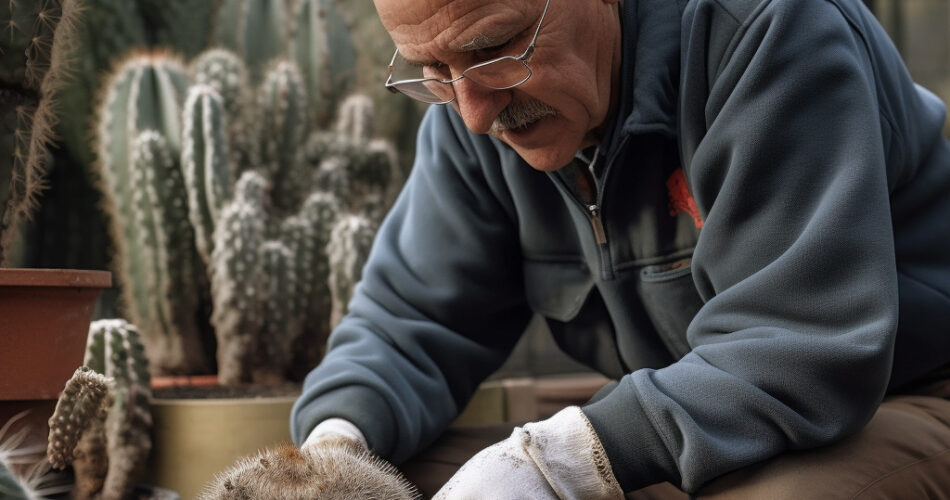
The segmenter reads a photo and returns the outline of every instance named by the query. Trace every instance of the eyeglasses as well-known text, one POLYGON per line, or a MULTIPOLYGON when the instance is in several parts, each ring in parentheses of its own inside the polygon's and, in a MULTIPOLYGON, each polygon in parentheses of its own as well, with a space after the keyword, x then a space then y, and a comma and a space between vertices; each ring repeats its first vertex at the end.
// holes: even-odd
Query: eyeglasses
POLYGON ((456 97, 453 83, 465 78, 486 87, 497 90, 511 89, 524 83, 534 74, 526 61, 532 56, 544 17, 551 1, 547 0, 531 42, 521 55, 499 57, 473 65, 453 79, 450 74, 428 76, 441 71, 447 73, 447 68, 441 69, 427 65, 420 67, 411 63, 402 57, 397 48, 389 65, 385 87, 393 93, 400 92, 411 98, 430 104, 445 104, 454 101, 456 97), (392 81, 395 70, 400 73, 411 72, 422 73, 422 77, 392 81))

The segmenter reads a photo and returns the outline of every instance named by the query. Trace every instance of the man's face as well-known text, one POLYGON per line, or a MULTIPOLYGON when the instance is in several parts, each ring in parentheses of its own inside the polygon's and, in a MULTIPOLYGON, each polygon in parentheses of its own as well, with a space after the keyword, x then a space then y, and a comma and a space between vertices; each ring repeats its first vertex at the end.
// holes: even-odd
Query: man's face
MULTIPOLYGON (((534 73, 529 80, 516 88, 505 90, 490 89, 465 78, 454 83, 456 98, 451 104, 460 115, 469 129, 476 133, 489 133, 511 146, 525 161, 538 170, 555 170, 568 163, 578 149, 598 143, 604 126, 610 118, 612 91, 619 77, 620 57, 620 31, 616 0, 552 0, 538 36, 534 53, 527 63, 534 73)), ((453 78, 472 65, 500 56, 519 56, 530 42, 545 4, 543 0, 374 0, 380 17, 402 56, 411 62, 427 65, 446 65, 453 78)))

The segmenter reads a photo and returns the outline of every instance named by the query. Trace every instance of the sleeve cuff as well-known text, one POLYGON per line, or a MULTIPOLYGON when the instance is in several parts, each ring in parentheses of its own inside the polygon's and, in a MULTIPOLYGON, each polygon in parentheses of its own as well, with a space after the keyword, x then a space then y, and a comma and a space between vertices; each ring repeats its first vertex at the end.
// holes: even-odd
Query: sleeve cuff
POLYGON ((593 427, 604 448, 616 478, 625 493, 667 480, 675 484, 680 484, 680 474, 667 448, 643 409, 630 375, 624 377, 615 389, 603 399, 581 408, 593 427))
POLYGON ((340 419, 351 425, 361 436, 368 449, 383 457, 389 457, 394 449, 396 429, 393 420, 393 414, 387 403, 374 391, 364 386, 346 386, 321 394, 311 394, 305 391, 294 405, 291 415, 291 431, 294 442, 300 447, 316 431, 319 425, 330 419, 340 419))

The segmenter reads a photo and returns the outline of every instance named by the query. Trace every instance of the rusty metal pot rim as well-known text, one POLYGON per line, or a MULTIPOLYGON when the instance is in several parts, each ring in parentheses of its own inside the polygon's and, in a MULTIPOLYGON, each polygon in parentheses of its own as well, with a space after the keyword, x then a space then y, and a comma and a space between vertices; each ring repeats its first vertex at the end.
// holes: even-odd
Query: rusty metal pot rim
POLYGON ((110 271, 92 270, 62 269, 4 268, 0 268, 0 286, 57 287, 104 288, 111 288, 112 280, 110 271))

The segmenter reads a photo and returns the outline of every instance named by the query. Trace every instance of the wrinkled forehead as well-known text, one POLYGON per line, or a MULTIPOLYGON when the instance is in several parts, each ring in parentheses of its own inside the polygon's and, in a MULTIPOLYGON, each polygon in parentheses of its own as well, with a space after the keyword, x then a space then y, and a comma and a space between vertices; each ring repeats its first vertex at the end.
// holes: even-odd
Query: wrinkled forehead
POLYGON ((382 23, 401 51, 405 49, 412 50, 433 44, 443 50, 463 50, 463 46, 494 31, 503 30, 513 25, 531 21, 533 2, 538 1, 543 6, 542 0, 374 0, 382 23))

